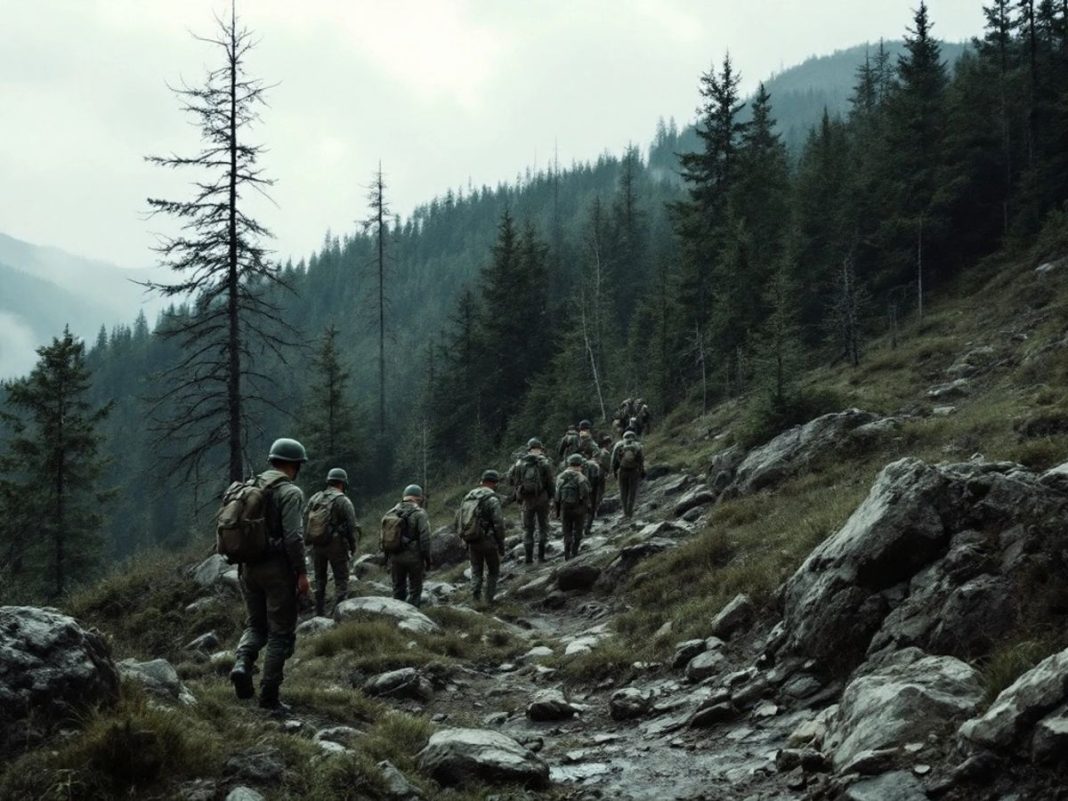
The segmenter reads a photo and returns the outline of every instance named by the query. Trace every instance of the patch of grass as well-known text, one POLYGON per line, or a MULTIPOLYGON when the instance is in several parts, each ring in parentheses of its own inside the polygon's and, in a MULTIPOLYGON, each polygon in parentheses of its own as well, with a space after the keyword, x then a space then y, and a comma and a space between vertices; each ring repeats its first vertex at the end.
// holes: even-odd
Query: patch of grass
POLYGON ((632 674, 634 662, 641 660, 641 654, 635 651, 635 646, 614 638, 600 643, 587 653, 565 658, 560 656, 552 661, 566 680, 586 684, 592 684, 608 679, 623 679, 632 674))
POLYGON ((1059 650, 1061 643, 1052 637, 1048 638, 1028 639, 1004 644, 994 650, 984 663, 981 671, 985 693, 984 700, 987 705, 992 704, 1000 693, 1009 687, 1022 675, 1047 657, 1059 650))
POLYGON ((388 760, 404 772, 411 772, 415 767, 415 757, 425 746, 435 727, 426 717, 409 715, 398 711, 390 711, 377 721, 360 744, 362 752, 375 761, 388 760))

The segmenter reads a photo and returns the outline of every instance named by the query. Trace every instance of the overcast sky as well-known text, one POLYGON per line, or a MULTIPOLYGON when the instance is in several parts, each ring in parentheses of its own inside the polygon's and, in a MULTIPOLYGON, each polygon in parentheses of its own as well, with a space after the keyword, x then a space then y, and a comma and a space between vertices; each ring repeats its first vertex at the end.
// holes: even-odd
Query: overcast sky
MULTIPOLYGON (((278 235, 273 247, 282 255, 303 256, 317 247, 327 229, 347 232, 364 213, 369 176, 381 159, 394 209, 403 214, 447 188, 511 180, 527 166, 545 167, 556 142, 562 164, 620 150, 630 141, 646 146, 661 115, 688 122, 696 105, 698 76, 729 47, 749 90, 760 79, 815 54, 903 34, 916 2, 895 0, 414 0, 242 0, 238 14, 263 40, 249 62, 253 74, 277 83, 255 138, 271 148, 263 164, 277 181, 273 194, 278 206, 260 209, 260 217, 278 235)), ((164 224, 143 219, 147 195, 186 196, 182 178, 144 163, 145 154, 190 151, 197 141, 166 84, 199 80, 220 54, 189 35, 212 32, 213 12, 227 13, 227 0, 0 0, 0 232, 128 266, 153 264, 152 237, 164 224)), ((929 3, 937 36, 958 42, 981 30, 981 0, 935 0, 929 3)))

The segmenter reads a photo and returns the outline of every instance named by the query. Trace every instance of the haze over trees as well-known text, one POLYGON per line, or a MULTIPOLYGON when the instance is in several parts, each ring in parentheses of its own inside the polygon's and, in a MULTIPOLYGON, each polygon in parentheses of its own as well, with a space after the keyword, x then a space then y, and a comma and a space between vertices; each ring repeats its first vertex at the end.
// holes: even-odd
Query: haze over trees
MULTIPOLYGON (((139 523, 108 526, 109 554, 184 541, 197 526, 195 512, 233 477, 259 467, 271 438, 290 434, 311 443, 313 458, 347 462, 358 503, 417 479, 433 488, 452 475, 498 462, 532 436, 551 437, 582 416, 597 420, 621 397, 643 395, 659 416, 685 404, 696 412, 729 397, 749 405, 753 441, 833 407, 837 400, 807 395, 800 380, 809 366, 841 360, 862 366, 869 340, 923 314, 925 303, 992 253, 1023 252, 1037 241, 1068 246, 1068 12, 1062 4, 995 2, 986 8, 987 29, 964 51, 937 40, 937 14, 921 2, 902 44, 872 45, 851 77, 849 100, 795 114, 796 93, 777 97, 774 79, 745 100, 737 65, 721 55, 693 85, 699 114, 693 130, 662 121, 647 152, 632 146, 621 156, 521 175, 510 185, 451 190, 398 221, 381 208, 370 228, 326 236, 318 253, 276 268, 258 243, 267 231, 228 204, 229 176, 256 183, 255 148, 217 128, 222 119, 251 124, 254 112, 211 83, 188 101, 205 112, 206 159, 215 163, 221 212, 206 212, 196 203, 163 205, 193 227, 166 252, 182 277, 173 294, 201 298, 176 306, 152 333, 145 322, 103 333, 87 357, 95 405, 116 397, 115 412, 101 423, 103 446, 124 486, 112 519, 139 523), (208 457, 197 482, 179 482, 160 466, 187 453, 180 441, 156 446, 141 426, 154 385, 145 375, 201 369, 206 418, 188 414, 197 400, 180 390, 163 405, 173 421, 198 420, 184 430, 208 457), (273 321, 294 327, 307 351, 285 365, 273 321), (163 485, 146 495, 136 478, 156 470, 163 485), (232 258, 231 219, 239 228, 237 259, 232 258), (234 152, 248 164, 228 172, 234 152), (368 443, 386 442, 389 460, 368 443), (794 120, 812 121, 800 136, 794 120)), ((254 105, 263 86, 240 76, 248 88, 236 95, 254 105)), ((218 43, 244 43, 231 21, 218 43)))

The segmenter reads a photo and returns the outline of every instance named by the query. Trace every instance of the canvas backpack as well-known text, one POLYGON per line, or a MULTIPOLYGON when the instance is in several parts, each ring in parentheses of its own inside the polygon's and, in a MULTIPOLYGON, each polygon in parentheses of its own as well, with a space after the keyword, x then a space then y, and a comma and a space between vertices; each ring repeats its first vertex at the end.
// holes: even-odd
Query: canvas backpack
POLYGON ((525 457, 520 461, 519 478, 519 487, 521 496, 525 498, 534 498, 538 496, 545 490, 543 477, 544 473, 540 458, 533 454, 525 457))
POLYGON ((623 469, 636 469, 639 465, 639 459, 641 452, 641 446, 636 442, 626 442, 621 446, 619 467, 623 469))
POLYGON ((564 442, 564 452, 562 455, 565 457, 577 452, 580 447, 580 436, 576 433, 569 433, 565 435, 564 442))
POLYGON ((411 541, 410 524, 409 518, 417 510, 414 508, 406 510, 399 505, 391 509, 381 520, 381 548, 386 554, 398 553, 411 541))
POLYGON ((562 506, 571 509, 581 506, 587 501, 588 494, 582 484, 579 472, 568 470, 563 473, 559 494, 559 500, 562 506))
POLYGON ((319 491, 310 498, 308 504, 307 520, 304 533, 304 540, 306 545, 317 546, 325 546, 331 543, 336 533, 335 504, 338 498, 343 496, 339 493, 328 493, 324 491, 319 491))
POLYGON ((584 469, 585 474, 591 485, 592 486, 596 486, 599 484, 602 474, 600 465, 595 461, 591 460, 587 460, 584 469))
POLYGON ((489 522, 485 518, 485 510, 484 503, 494 492, 487 488, 476 488, 467 494, 461 504, 459 512, 458 533, 463 541, 470 544, 481 540, 489 527, 489 522))
POLYGON ((251 479, 232 483, 223 495, 222 502, 216 516, 216 552, 225 557, 230 564, 258 561, 267 556, 272 548, 271 533, 267 518, 271 499, 278 486, 290 480, 283 476, 267 484, 258 476, 251 479))

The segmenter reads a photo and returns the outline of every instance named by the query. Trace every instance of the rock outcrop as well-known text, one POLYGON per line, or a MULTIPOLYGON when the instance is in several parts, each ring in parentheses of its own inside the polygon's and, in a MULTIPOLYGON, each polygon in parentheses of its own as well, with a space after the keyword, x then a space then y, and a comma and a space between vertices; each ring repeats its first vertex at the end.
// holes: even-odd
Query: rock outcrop
POLYGON ((157 659, 140 662, 133 659, 125 659, 117 665, 123 678, 141 685, 148 694, 156 699, 171 702, 177 702, 187 705, 196 704, 196 699, 182 682, 175 668, 165 659, 157 659))
POLYGON ((84 628, 74 619, 53 609, 30 607, 0 607, 0 755, 30 744, 48 734, 57 726, 75 720, 86 710, 112 704, 118 699, 120 679, 106 643, 100 635, 84 628))
POLYGON ((418 756, 419 768, 441 784, 448 786, 463 785, 476 781, 488 783, 516 783, 539 789, 549 785, 549 766, 529 750, 510 737, 494 731, 482 729, 446 729, 434 733, 418 756))
POLYGON ((363 616, 381 616, 396 621, 398 627, 406 631, 417 633, 435 633, 440 631, 440 627, 413 605, 393 598, 381 596, 365 596, 346 600, 337 605, 335 617, 340 621, 363 616))

